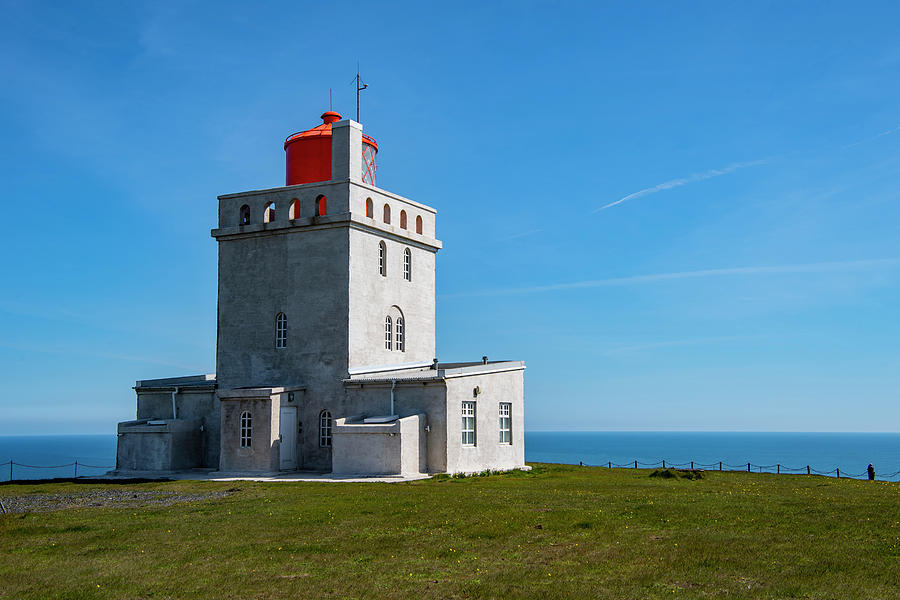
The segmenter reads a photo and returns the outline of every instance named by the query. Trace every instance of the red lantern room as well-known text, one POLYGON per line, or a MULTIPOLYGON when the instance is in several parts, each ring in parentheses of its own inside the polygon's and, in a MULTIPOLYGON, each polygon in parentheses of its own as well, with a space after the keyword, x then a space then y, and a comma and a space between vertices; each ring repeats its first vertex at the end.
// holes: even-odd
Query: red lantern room
MULTIPOLYGON (((285 140, 284 147, 286 154, 286 186, 332 180, 332 124, 341 119, 341 115, 333 110, 320 115, 324 123, 314 128, 293 134, 285 140)), ((375 139, 362 134, 362 182, 375 186, 376 177, 376 156, 378 149, 375 139)))

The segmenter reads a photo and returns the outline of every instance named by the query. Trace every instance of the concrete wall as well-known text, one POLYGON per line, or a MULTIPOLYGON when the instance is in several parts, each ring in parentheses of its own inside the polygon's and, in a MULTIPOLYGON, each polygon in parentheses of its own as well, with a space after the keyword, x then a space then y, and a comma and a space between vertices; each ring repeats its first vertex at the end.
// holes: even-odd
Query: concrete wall
MULTIPOLYGON (((200 424, 199 437, 199 455, 196 461, 198 467, 217 468, 219 464, 219 449, 220 445, 219 432, 220 417, 219 412, 219 404, 213 388, 197 390, 181 387, 175 395, 176 412, 179 419, 197 420, 200 424)), ((172 419, 172 389, 149 388, 144 390, 136 388, 137 403, 136 418, 140 420, 172 419)))
POLYGON ((400 419, 401 455, 401 461, 400 470, 401 474, 415 474, 427 472, 427 435, 424 429, 427 421, 425 414, 418 414, 400 419))
POLYGON ((412 241, 427 244, 434 244, 436 240, 436 212, 434 208, 414 201, 385 190, 365 184, 360 183, 350 185, 349 209, 352 214, 360 217, 360 221, 371 227, 375 227, 387 233, 407 237, 412 241), (390 223, 384 223, 384 205, 390 206, 390 223), (371 198, 373 207, 372 217, 368 217, 366 211, 366 202, 371 198), (422 217, 422 234, 418 234, 416 228, 416 217, 422 217), (405 229, 401 227, 401 212, 407 213, 407 225, 405 229))
POLYGON ((279 470, 280 454, 279 443, 280 419, 280 396, 268 397, 221 398, 221 435, 220 470, 226 472, 271 472, 279 470), (247 448, 240 447, 240 417, 243 411, 250 411, 252 418, 251 446, 247 448))
POLYGON ((349 422, 344 418, 336 419, 334 426, 334 431, 332 473, 344 475, 383 475, 414 474, 426 471, 425 449, 426 442, 424 429, 425 415, 411 415, 386 424, 368 424, 360 422, 349 422))
POLYGON ((346 227, 319 229, 292 228, 287 234, 254 236, 220 239, 219 258, 217 381, 220 389, 253 386, 289 385, 302 382, 311 386, 327 381, 330 387, 347 372, 348 246, 346 227), (275 318, 281 311, 287 316, 287 347, 275 348, 275 318))
POLYGON ((326 195, 326 216, 345 215, 349 212, 349 190, 346 182, 321 182, 244 192, 219 196, 218 227, 223 229, 236 228, 243 233, 252 233, 262 231, 272 231, 290 225, 304 226, 328 221, 316 215, 316 198, 321 195, 326 195), (250 224, 240 226, 240 207, 246 204, 250 209, 250 224), (275 220, 269 223, 264 222, 265 207, 271 202, 275 204, 275 220), (289 210, 292 200, 299 200, 299 209, 298 218, 291 222, 289 210))
POLYGON ((123 471, 174 471, 185 470, 202 466, 200 420, 174 420, 168 419, 152 425, 142 420, 120 423, 118 427, 118 435, 116 469, 123 471))
POLYGON ((493 469, 501 470, 517 468, 524 465, 524 370, 509 371, 447 379, 447 473, 463 472, 470 473, 493 469), (476 446, 463 446, 461 436, 462 420, 461 415, 462 401, 476 401, 476 446), (499 402, 512 402, 512 444, 499 444, 499 402), (480 387, 480 394, 476 397, 473 392, 475 387, 480 387))
POLYGON ((345 418, 335 419, 334 428, 332 463, 332 473, 340 475, 374 475, 399 474, 401 470, 401 440, 399 422, 387 424, 349 424, 345 418))
POLYGON ((350 233, 349 368, 377 365, 387 365, 432 360, 435 355, 435 250, 412 244, 408 240, 385 236, 376 231, 351 229, 350 233), (385 349, 385 317, 392 313, 392 307, 397 307, 404 317, 405 337, 404 351, 385 349), (383 242, 386 247, 387 269, 385 277, 379 274, 379 245, 383 242), (412 270, 410 282, 404 279, 403 262, 405 249, 410 249, 412 270))
MULTIPOLYGON (((423 443, 425 463, 422 467, 422 472, 442 472, 446 470, 447 432, 446 412, 447 408, 446 389, 441 382, 408 382, 398 381, 394 389, 394 413, 401 417, 423 414, 425 420, 422 426, 429 425, 430 432, 423 433, 423 443)), ((361 385, 348 385, 346 390, 348 411, 342 414, 369 416, 390 415, 391 383, 368 383, 361 385)))

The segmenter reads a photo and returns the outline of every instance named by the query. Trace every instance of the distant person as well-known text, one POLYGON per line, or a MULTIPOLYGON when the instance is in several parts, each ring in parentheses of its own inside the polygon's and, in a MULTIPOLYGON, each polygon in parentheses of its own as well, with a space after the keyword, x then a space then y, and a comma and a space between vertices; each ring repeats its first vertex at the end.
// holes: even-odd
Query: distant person
POLYGON ((872 463, 869 463, 868 467, 867 468, 868 480, 870 481, 874 481, 875 479, 875 471, 874 467, 872 463))

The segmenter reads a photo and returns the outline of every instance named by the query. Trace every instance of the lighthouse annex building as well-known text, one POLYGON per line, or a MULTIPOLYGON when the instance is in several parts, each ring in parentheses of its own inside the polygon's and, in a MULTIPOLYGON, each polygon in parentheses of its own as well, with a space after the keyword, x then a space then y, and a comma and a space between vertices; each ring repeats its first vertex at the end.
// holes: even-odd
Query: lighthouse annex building
POLYGON ((349 475, 405 475, 442 472, 453 473, 524 467, 524 362, 517 361, 437 362, 435 347, 435 258, 442 245, 436 237, 436 210, 376 187, 377 141, 363 133, 361 124, 327 111, 320 126, 290 136, 284 143, 287 162, 287 186, 219 196, 218 225, 210 234, 218 243, 218 294, 216 374, 136 381, 137 419, 118 424, 117 472, 168 472, 197 469, 244 473, 310 470, 349 475))

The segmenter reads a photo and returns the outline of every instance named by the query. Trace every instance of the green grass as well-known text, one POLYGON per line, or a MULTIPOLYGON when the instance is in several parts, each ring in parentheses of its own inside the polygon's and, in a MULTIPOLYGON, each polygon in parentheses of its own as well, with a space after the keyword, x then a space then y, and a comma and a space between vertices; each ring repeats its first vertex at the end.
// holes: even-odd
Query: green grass
MULTIPOLYGON (((134 485, 139 489, 199 491, 241 489, 228 497, 172 506, 123 509, 90 508, 24 515, 0 515, 0 597, 17 598, 421 598, 900 598, 900 485, 806 476, 707 472, 703 479, 651 477, 649 471, 535 464, 535 471, 466 478, 443 478, 402 484, 177 482, 134 485)), ((84 491, 86 484, 0 485, 0 495, 84 491)))

